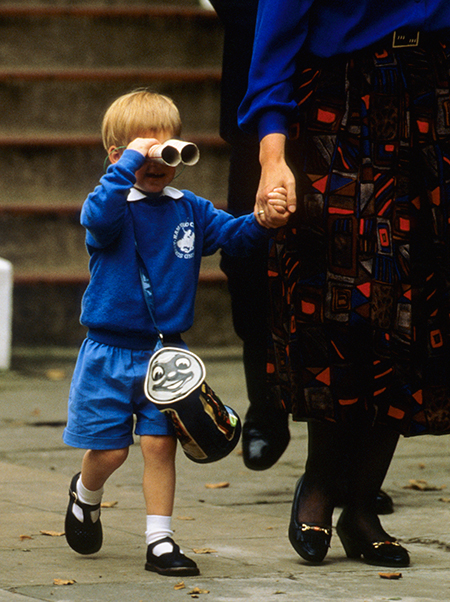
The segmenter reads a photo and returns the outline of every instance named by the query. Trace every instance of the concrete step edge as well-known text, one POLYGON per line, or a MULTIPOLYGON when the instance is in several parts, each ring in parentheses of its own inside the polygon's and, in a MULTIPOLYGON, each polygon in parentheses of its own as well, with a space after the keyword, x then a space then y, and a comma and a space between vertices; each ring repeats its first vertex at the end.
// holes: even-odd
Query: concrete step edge
POLYGON ((138 78, 142 80, 178 83, 201 83, 210 81, 217 82, 221 80, 221 68, 200 67, 196 68, 170 68, 172 69, 127 67, 115 68, 107 67, 101 68, 5 68, 1 67, 0 72, 0 82, 10 82, 15 80, 28 81, 48 81, 52 80, 65 81, 122 81, 129 80, 134 81, 138 78))
POLYGON ((93 3, 85 5, 68 5, 0 4, 0 18, 7 18, 30 17, 30 18, 43 17, 59 18, 64 17, 87 17, 96 18, 100 17, 117 18, 129 17, 134 18, 150 17, 155 18, 191 18, 209 20, 218 20, 215 11, 205 10, 199 6, 187 6, 175 5, 169 6, 162 4, 139 4, 128 6, 112 6, 93 3))

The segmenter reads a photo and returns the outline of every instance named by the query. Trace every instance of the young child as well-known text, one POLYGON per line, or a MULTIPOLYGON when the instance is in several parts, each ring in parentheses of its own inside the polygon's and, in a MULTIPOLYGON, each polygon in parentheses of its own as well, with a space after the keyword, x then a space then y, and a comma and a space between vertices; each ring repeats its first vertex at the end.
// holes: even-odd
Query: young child
MULTIPOLYGON (((104 484, 113 472, 124 463, 133 440, 133 414, 136 418, 135 434, 139 435, 144 464, 143 490, 147 514, 146 542, 148 547, 145 568, 163 575, 197 575, 199 570, 195 562, 184 555, 172 538, 171 519, 174 504, 176 439, 170 420, 145 398, 143 386, 149 359, 159 339, 146 304, 140 280, 136 248, 143 259, 151 280, 157 325, 169 345, 185 347, 180 334, 189 329, 193 321, 194 303, 201 258, 223 247, 230 255, 248 254, 266 238, 268 231, 258 221, 260 216, 248 215, 237 218, 215 208, 212 203, 189 192, 169 187, 177 169, 147 156, 151 147, 181 135, 181 122, 177 108, 169 98, 143 89, 121 97, 112 104, 104 116, 102 131, 104 144, 112 164, 83 205, 80 222, 86 229, 86 243, 90 258, 90 281, 82 301, 81 323, 88 328, 87 338, 82 344, 73 377, 69 398, 68 421, 63 437, 66 444, 86 450, 80 471, 71 480, 65 526, 66 537, 70 546, 79 554, 93 554, 102 547, 100 507, 104 484)), ((270 195, 280 225, 287 220, 285 191, 281 188, 270 195)))

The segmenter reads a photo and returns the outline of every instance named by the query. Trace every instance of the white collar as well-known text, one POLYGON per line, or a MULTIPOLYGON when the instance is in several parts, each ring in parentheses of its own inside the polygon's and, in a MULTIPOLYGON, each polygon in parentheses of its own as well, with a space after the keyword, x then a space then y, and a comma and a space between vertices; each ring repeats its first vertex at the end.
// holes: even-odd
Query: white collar
MULTIPOLYGON (((166 196, 176 200, 181 198, 184 196, 182 192, 175 188, 167 186, 161 191, 160 196, 166 196)), ((145 194, 136 188, 132 187, 128 193, 127 200, 131 202, 140 200, 148 198, 145 194)))

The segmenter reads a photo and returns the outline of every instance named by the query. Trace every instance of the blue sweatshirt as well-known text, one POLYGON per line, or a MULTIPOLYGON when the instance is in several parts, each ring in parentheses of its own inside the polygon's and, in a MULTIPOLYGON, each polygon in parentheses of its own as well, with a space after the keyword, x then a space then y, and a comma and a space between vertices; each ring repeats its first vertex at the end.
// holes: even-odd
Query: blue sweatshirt
POLYGON ((252 61, 250 69, 248 91, 239 109, 239 124, 246 132, 258 131, 261 138, 270 133, 288 133, 288 122, 295 116, 296 104, 293 95, 293 78, 297 65, 307 53, 320 57, 330 57, 364 48, 380 40, 400 28, 407 28, 425 33, 437 31, 450 29, 450 0, 259 0, 259 4, 252 61))
POLYGON ((84 202, 81 215, 81 224, 87 229, 86 242, 90 258, 90 281, 82 301, 81 323, 89 328, 89 336, 95 340, 117 346, 139 349, 146 349, 154 345, 156 334, 142 291, 135 247, 135 235, 139 251, 150 275, 156 308, 156 319, 159 329, 166 335, 176 335, 189 329, 193 323, 195 298, 202 255, 211 255, 221 248, 231 255, 248 255, 268 237, 268 230, 259 225, 252 214, 236 218, 214 207, 212 203, 187 191, 181 191, 168 187, 158 196, 148 197, 133 188, 136 170, 142 166, 145 158, 135 150, 126 150, 119 161, 108 168, 107 174, 101 178, 100 183, 84 202))

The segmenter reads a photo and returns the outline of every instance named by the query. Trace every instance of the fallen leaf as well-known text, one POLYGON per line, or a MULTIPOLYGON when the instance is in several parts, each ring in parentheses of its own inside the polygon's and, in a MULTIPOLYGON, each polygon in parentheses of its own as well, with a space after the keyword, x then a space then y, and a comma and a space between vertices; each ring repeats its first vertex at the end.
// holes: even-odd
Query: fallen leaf
POLYGON ((185 588, 185 584, 182 580, 182 582, 177 583, 174 587, 175 590, 180 590, 185 588))
POLYGON ((59 381, 63 380, 66 376, 66 372, 64 370, 60 369, 50 369, 46 371, 46 375, 49 380, 55 381, 59 381))
POLYGON ((384 579, 396 580, 402 578, 402 573, 379 573, 379 576, 384 579))
POLYGON ((447 503, 450 503, 450 498, 446 498, 442 497, 438 499, 440 500, 439 501, 447 503))
POLYGON ((37 408, 35 408, 31 413, 31 415, 35 416, 39 416, 41 414, 41 410, 37 408))
POLYGON ((108 502, 106 501, 101 503, 101 508, 112 508, 118 505, 118 501, 114 501, 108 502))
POLYGON ((203 594, 207 594, 211 592, 208 590, 200 589, 199 587, 195 587, 189 592, 189 595, 203 594))
POLYGON ((19 537, 20 541, 27 540, 27 539, 32 540, 33 538, 32 536, 24 534, 21 534, 19 537))
POLYGON ((230 484, 229 482, 218 482, 220 483, 205 484, 205 487, 209 489, 227 488, 228 486, 229 488, 230 484))
POLYGON ((204 548, 196 549, 198 548, 193 548, 193 552, 196 554, 204 554, 217 553, 217 551, 213 549, 209 548, 204 548))
POLYGON ((190 516, 178 516, 177 519, 180 520, 191 521, 195 520, 195 518, 190 516))
POLYGON ((61 585, 72 585, 76 583, 76 581, 71 579, 62 579, 56 578, 54 579, 53 580, 53 584, 56 585, 60 586, 61 585))
POLYGON ((429 485, 426 480, 420 479, 409 479, 409 485, 402 487, 405 489, 410 489, 422 491, 439 491, 445 488, 445 486, 437 486, 429 485))
POLYGON ((422 463, 418 463, 420 464, 418 465, 420 469, 424 469, 426 467, 425 463, 421 462, 422 463))
POLYGON ((48 530, 40 530, 40 532, 42 535, 54 537, 60 537, 66 534, 64 533, 66 532, 59 532, 48 530))

